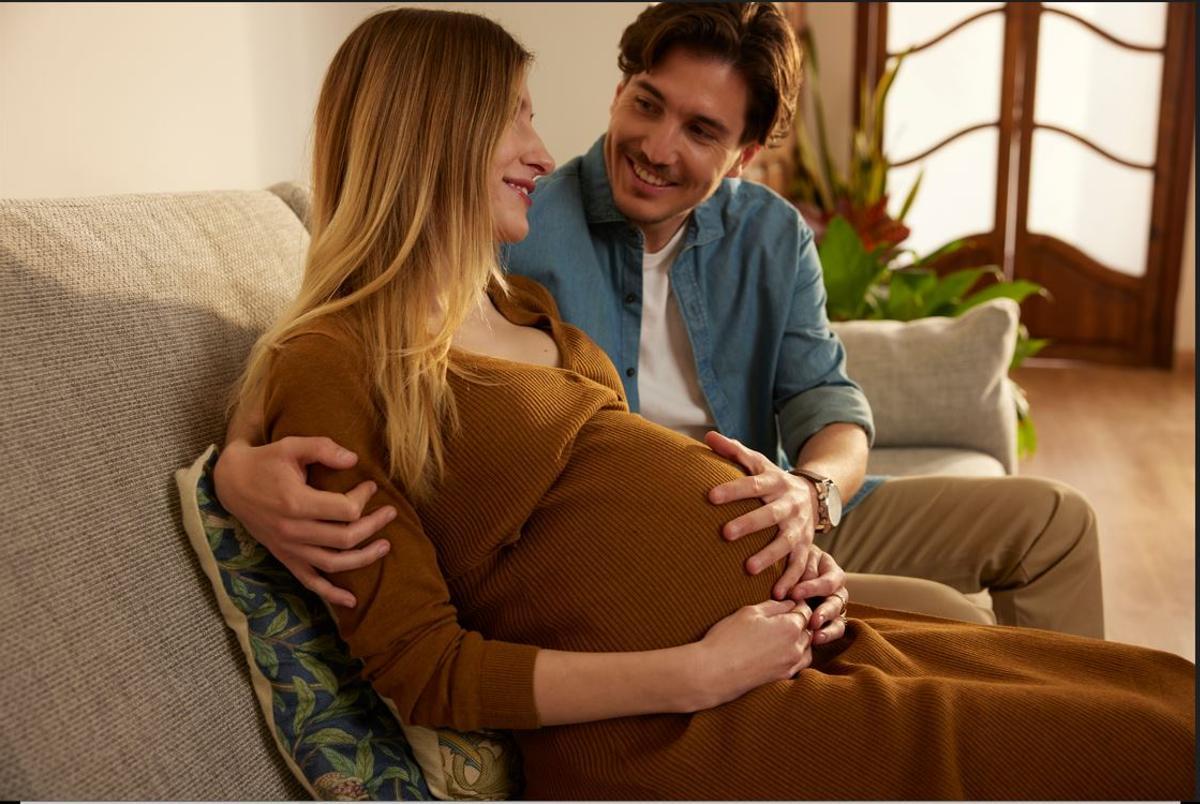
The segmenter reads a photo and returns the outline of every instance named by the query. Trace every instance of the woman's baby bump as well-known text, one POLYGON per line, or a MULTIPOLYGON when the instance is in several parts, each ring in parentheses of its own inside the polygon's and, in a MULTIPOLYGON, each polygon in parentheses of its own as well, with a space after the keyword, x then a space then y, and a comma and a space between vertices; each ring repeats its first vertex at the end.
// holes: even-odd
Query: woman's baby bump
POLYGON ((600 411, 579 431, 563 472, 528 520, 518 541, 503 553, 471 596, 493 598, 481 627, 493 638, 534 641, 542 647, 575 650, 642 650, 681 644, 701 637, 710 626, 742 605, 766 601, 783 563, 750 577, 744 562, 774 537, 774 527, 729 542, 720 534, 723 524, 761 505, 753 500, 716 506, 706 499, 710 488, 744 474, 700 443, 625 412, 600 411), (520 611, 538 611, 537 617, 507 617, 499 614, 517 602, 507 596, 521 596, 520 611))

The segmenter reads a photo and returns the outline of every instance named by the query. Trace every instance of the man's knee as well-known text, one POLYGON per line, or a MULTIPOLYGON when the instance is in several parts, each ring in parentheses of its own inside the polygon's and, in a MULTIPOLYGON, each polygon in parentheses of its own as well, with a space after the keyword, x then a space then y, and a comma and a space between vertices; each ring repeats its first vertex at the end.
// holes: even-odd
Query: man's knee
POLYGON ((1096 513, 1087 498, 1074 487, 1056 480, 1029 477, 1020 479, 1025 486, 1020 496, 1025 498, 1035 513, 1034 527, 1041 531, 1037 538, 1042 545, 1039 551, 1045 560, 1058 560, 1052 556, 1064 557, 1068 555, 1099 565, 1099 548, 1096 513))
POLYGON ((1096 514, 1091 504, 1083 494, 1073 487, 1059 481, 1045 480, 1049 493, 1053 495, 1053 508, 1052 519, 1055 525, 1071 533, 1078 533, 1080 539, 1090 545, 1095 545, 1097 541, 1096 514))

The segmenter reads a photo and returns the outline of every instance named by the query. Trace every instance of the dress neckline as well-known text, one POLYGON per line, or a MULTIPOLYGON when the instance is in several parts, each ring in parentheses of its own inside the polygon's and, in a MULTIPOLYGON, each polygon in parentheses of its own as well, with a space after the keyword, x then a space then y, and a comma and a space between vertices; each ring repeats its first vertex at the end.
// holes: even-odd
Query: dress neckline
POLYGON ((487 292, 488 296, 502 316, 511 323, 520 326, 536 327, 546 332, 554 342, 558 352, 560 366, 553 366, 514 360, 464 349, 451 345, 451 352, 459 358, 479 362, 488 362, 526 369, 540 369, 558 372, 565 371, 574 371, 566 336, 560 322, 545 313, 531 311, 516 305, 510 298, 505 295, 495 283, 490 283, 487 292))

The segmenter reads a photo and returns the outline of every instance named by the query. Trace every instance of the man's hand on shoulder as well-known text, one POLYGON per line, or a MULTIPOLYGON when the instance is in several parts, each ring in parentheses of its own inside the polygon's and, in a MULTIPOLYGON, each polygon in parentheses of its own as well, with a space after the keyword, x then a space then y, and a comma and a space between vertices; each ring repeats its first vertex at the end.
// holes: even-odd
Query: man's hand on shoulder
POLYGON ((368 480, 344 494, 314 489, 307 484, 307 466, 315 462, 336 470, 354 467, 358 456, 325 437, 290 437, 262 446, 252 446, 246 439, 234 439, 223 448, 214 471, 214 482, 219 500, 224 508, 236 517, 254 538, 269 550, 303 585, 331 604, 352 608, 357 602, 352 594, 334 585, 320 573, 348 571, 369 565, 387 553, 390 545, 384 538, 358 548, 395 517, 395 509, 385 505, 364 516, 362 511, 377 488, 368 480))

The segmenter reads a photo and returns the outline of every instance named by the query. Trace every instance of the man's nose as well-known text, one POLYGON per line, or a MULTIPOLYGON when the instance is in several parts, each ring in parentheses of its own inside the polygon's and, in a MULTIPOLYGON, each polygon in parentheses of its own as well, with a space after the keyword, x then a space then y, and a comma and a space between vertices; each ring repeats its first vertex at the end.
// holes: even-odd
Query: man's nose
POLYGON ((660 122, 651 126, 642 143, 643 156, 654 165, 669 165, 673 163, 677 152, 677 138, 679 134, 679 127, 669 122, 660 122))

